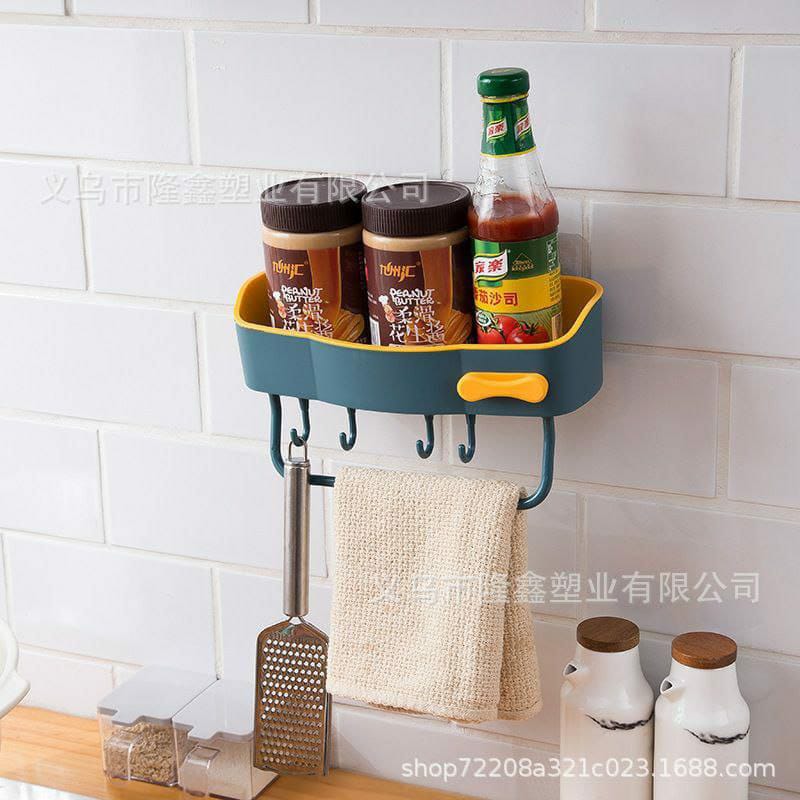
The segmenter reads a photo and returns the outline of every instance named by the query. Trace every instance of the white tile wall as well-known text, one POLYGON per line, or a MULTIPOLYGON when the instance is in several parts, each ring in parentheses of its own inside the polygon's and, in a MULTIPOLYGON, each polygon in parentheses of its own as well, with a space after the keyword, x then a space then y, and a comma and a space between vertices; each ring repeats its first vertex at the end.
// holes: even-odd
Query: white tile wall
POLYGON ((78 172, 75 165, 56 161, 30 161, 2 159, 0 163, 0 239, 4 243, 3 257, 0 263, 0 282, 85 289, 85 269, 83 251, 80 206, 78 200, 78 172))
MULTIPOLYGON (((252 681, 255 658, 255 645, 257 637, 263 629, 284 619, 282 588, 280 578, 249 574, 223 569, 219 574, 221 611, 223 664, 223 677, 252 681)), ((330 627, 331 587, 313 582, 310 587, 308 621, 327 633, 330 627)))
POLYGON ((797 481, 800 470, 800 421, 797 414, 800 391, 800 371, 735 365, 732 370, 731 405, 731 448, 728 495, 736 499, 785 506, 800 507, 800 486, 797 481), (770 449, 770 457, 766 462, 759 458, 766 442, 770 449))
POLYGON ((684 32, 697 33, 800 33, 800 7, 792 0, 768 0, 755 4, 748 0, 704 0, 698 3, 694 0, 596 0, 596 27, 601 30, 684 32))
POLYGON ((0 13, 13 12, 35 14, 64 15, 64 0, 0 0, 0 13))
POLYGON ((192 313, 102 305, 84 302, 64 302, 0 295, 0 373, 14 378, 0 382, 0 405, 82 417, 197 430, 200 426, 194 322, 192 313))
POLYGON ((800 355, 800 334, 792 301, 800 289, 800 282, 793 255, 800 244, 800 214, 794 212, 745 210, 668 205, 641 205, 617 203, 592 203, 592 277, 604 284, 604 336, 611 341, 661 346, 793 357, 800 355), (769 276, 754 274, 755 264, 769 264, 769 276))
MULTIPOLYGON (((797 129, 800 124, 800 96, 790 88, 800 68, 800 47, 747 47, 744 51, 744 80, 742 106, 741 137, 738 196, 782 200, 800 200, 800 155, 797 150, 797 129)), ((800 7, 793 5, 794 15, 800 19, 800 7)))
MULTIPOLYGON (((800 339, 791 303, 799 288, 793 256, 800 238, 797 74, 800 12, 793 0, 689 2, 685 0, 531 0, 527 3, 357 3, 352 0, 71 0, 66 19, 62 0, 0 0, 0 97, 0 376, 0 535, 3 540, 0 603, 23 643, 23 668, 37 683, 30 702, 88 715, 105 692, 145 663, 167 662, 251 680, 256 633, 283 616, 280 585, 281 485, 266 457, 266 399, 244 388, 229 306, 243 277, 262 270, 257 189, 301 172, 356 172, 376 186, 387 177, 449 174, 471 182, 477 170, 480 104, 473 81, 481 68, 514 63, 531 69, 534 126, 546 175, 559 198, 563 269, 604 282, 604 325, 609 347, 603 390, 586 408, 557 421, 557 491, 528 517, 529 567, 538 574, 612 572, 714 571, 729 584, 733 570, 760 573, 760 602, 581 605, 552 602, 534 607, 546 708, 532 721, 465 728, 338 704, 335 741, 342 766, 483 797, 556 797, 556 781, 403 776, 402 762, 511 756, 543 761, 556 753, 560 671, 573 649, 575 618, 600 611, 628 614, 645 626, 642 651, 649 678, 656 684, 667 671, 669 636, 690 627, 717 628, 739 639, 741 684, 753 711, 752 759, 776 762, 778 774, 752 793, 761 800, 785 800, 800 789, 795 733, 800 682, 800 628, 793 615, 800 495, 795 485, 800 444, 795 412, 800 339)), ((424 428, 422 418, 359 414, 359 445, 348 455, 337 446, 345 410, 312 404, 312 453, 315 471, 345 462, 427 470, 462 470, 455 449, 465 432, 462 418, 437 420, 435 457, 420 463, 412 447, 424 428)), ((537 482, 541 439, 538 420, 479 419, 476 468, 530 487, 537 482)), ((327 629, 335 567, 330 491, 314 491, 314 572, 310 619, 327 629)), ((296 402, 285 401, 284 439, 298 418, 296 402)))
POLYGON ((583 4, 578 0, 536 0, 523 4, 508 0, 501 0, 490 5, 460 0, 438 0, 434 3, 419 0, 398 4, 392 0, 373 0, 367 5, 356 0, 320 0, 320 21, 324 24, 347 25, 371 25, 405 27, 411 24, 415 27, 455 28, 567 30, 576 31, 583 29, 583 4))
MULTIPOLYGON (((583 408, 556 421, 555 478, 707 496, 713 496, 715 489, 717 388, 718 369, 715 362, 606 352, 604 359, 604 384, 599 394, 583 408)), ((495 417, 478 419, 476 456, 470 465, 495 470, 500 464, 504 470, 538 475, 541 456, 541 426, 538 419, 495 417)))
MULTIPOLYGON (((111 432, 103 435, 103 453, 106 477, 109 527, 108 541, 123 546, 277 570, 283 569, 283 483, 271 465, 267 449, 221 447, 170 441, 133 434, 111 432)), ((311 494, 311 570, 313 575, 325 575, 323 493, 316 487, 311 494)))
POLYGON ((528 797, 534 785, 537 800, 558 800, 558 779, 553 777, 526 781, 504 775, 502 766, 495 777, 488 776, 498 758, 501 766, 506 759, 516 760, 529 759, 531 763, 549 765, 554 753, 497 740, 489 741, 476 737, 469 731, 435 722, 398 714, 392 715, 373 710, 336 705, 333 721, 334 732, 333 749, 336 766, 358 772, 368 772, 383 778, 458 793, 468 792, 472 795, 490 800, 505 800, 528 797), (452 776, 447 779, 441 777, 445 763, 452 776), (482 766, 484 775, 480 778, 474 775, 482 766))
POLYGON ((68 714, 84 717, 95 717, 98 702, 112 690, 112 665, 75 658, 34 651, 24 647, 20 651, 18 672, 31 683, 31 690, 22 702, 23 705, 46 708, 68 714))
POLYGON ((590 496, 587 508, 587 575, 595 580, 594 588, 586 585, 588 597, 597 597, 596 573, 606 574, 617 583, 610 602, 587 602, 589 616, 606 613, 631 617, 645 630, 675 635, 688 630, 720 630, 732 636, 742 646, 800 655, 800 622, 793 610, 800 597, 795 576, 800 566, 800 554, 796 545, 800 532, 800 526, 795 523, 648 503, 590 496), (669 575, 687 574, 688 601, 671 592, 662 600, 660 582, 662 573, 667 575, 667 589, 671 584, 669 575), (757 575, 757 602, 745 598, 735 599, 735 575, 746 581, 745 575, 757 575), (631 595, 626 588, 630 584, 651 586, 648 603, 646 594, 631 595), (636 573, 651 579, 629 579, 636 573))
POLYGON ((0 151, 188 163, 189 153, 183 38, 180 32, 170 31, 68 27, 36 27, 4 25, 0 27, 0 49, 4 54, 4 68, 0 73, 0 94, 4 99, 4 117, 0 132, 0 151))
POLYGON ((453 129, 459 132, 453 143, 453 170, 456 178, 471 179, 475 173, 480 142, 481 106, 475 87, 475 75, 485 68, 511 63, 527 68, 531 74, 531 111, 534 131, 546 177, 554 186, 720 195, 724 194, 727 133, 730 49, 722 47, 513 42, 457 41, 453 45, 453 129))
POLYGON ((0 528, 26 530, 79 539, 103 540, 97 435, 95 431, 2 418, 0 422, 0 528))
POLYGON ((435 177, 440 174, 440 126, 439 43, 431 39, 397 39, 382 37, 295 36, 199 32, 195 33, 201 157, 204 163, 284 169, 321 170, 435 177), (274 124, 277 114, 283 124, 274 124))
POLYGON ((88 15, 149 17, 159 18, 216 19, 248 21, 308 22, 307 0, 73 0, 74 13, 88 15))
POLYGON ((106 659, 141 664, 154 663, 214 672, 214 643, 211 569, 202 566, 101 548, 12 535, 5 535, 6 568, 12 576, 10 591, 11 618, 20 643, 106 659))
POLYGON ((243 277, 264 267, 260 235, 261 223, 258 201, 260 184, 251 175, 231 172, 213 173, 200 171, 182 172, 124 170, 95 172, 97 201, 87 201, 88 245, 95 291, 228 304, 235 297, 243 277))

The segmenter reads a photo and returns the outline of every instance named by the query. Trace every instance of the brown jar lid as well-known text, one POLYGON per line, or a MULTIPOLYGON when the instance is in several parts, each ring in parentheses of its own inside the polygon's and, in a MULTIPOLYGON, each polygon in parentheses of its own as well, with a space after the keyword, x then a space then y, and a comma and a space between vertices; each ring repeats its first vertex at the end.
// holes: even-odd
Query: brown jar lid
POLYGON ((262 220, 265 226, 271 229, 293 233, 316 233, 346 228, 361 222, 361 202, 367 187, 361 182, 352 178, 319 177, 308 178, 277 184, 263 191, 261 197, 262 220))
POLYGON ((377 235, 403 237, 437 235, 457 230, 467 225, 467 212, 471 198, 469 190, 461 184, 442 181, 420 181, 394 184, 370 191, 363 199, 362 210, 365 229, 377 235))
POLYGON ((733 639, 721 634, 710 632, 689 632, 677 636, 672 643, 672 658, 681 664, 698 669, 719 669, 733 664, 737 657, 737 644, 733 639))
POLYGON ((597 652, 612 653, 630 650, 639 645, 640 635, 638 626, 630 620, 616 617, 596 617, 582 621, 577 628, 577 640, 579 644, 589 650, 597 652))

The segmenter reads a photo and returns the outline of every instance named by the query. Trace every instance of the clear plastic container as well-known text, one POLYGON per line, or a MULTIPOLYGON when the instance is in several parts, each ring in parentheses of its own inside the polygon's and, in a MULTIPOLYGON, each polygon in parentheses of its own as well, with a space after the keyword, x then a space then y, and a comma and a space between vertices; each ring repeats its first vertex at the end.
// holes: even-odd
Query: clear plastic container
POLYGON ((186 794, 197 797, 215 796, 235 800, 251 800, 278 776, 273 772, 259 770, 253 767, 254 753, 253 687, 248 683, 230 680, 220 680, 208 688, 173 718, 175 745, 178 756, 178 781, 186 794))
POLYGON ((141 781, 168 786, 177 784, 177 757, 172 726, 173 716, 216 680, 215 676, 161 667, 154 666, 141 669, 129 680, 109 694, 97 707, 102 743, 103 767, 107 777, 141 781))

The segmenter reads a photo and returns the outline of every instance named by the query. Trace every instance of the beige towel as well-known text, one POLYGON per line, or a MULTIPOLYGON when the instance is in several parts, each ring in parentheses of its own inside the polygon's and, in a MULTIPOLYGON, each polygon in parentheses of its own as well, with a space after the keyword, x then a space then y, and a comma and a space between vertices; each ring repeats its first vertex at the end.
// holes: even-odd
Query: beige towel
POLYGON ((541 709, 541 694, 530 610, 523 604, 515 601, 517 578, 526 571, 527 549, 524 517, 516 508, 520 488, 507 482, 476 480, 424 473, 405 473, 345 467, 337 475, 335 486, 335 579, 327 683, 328 691, 366 703, 465 722, 529 718, 541 709))

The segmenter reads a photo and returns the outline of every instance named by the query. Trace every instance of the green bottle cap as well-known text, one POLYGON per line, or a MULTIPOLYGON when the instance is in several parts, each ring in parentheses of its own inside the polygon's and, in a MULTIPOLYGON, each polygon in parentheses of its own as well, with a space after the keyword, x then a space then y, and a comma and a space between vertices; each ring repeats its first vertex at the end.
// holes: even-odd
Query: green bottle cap
POLYGON ((477 91, 483 97, 505 97, 529 93, 530 81, 528 71, 522 68, 510 67, 488 69, 480 73, 477 80, 477 91))

